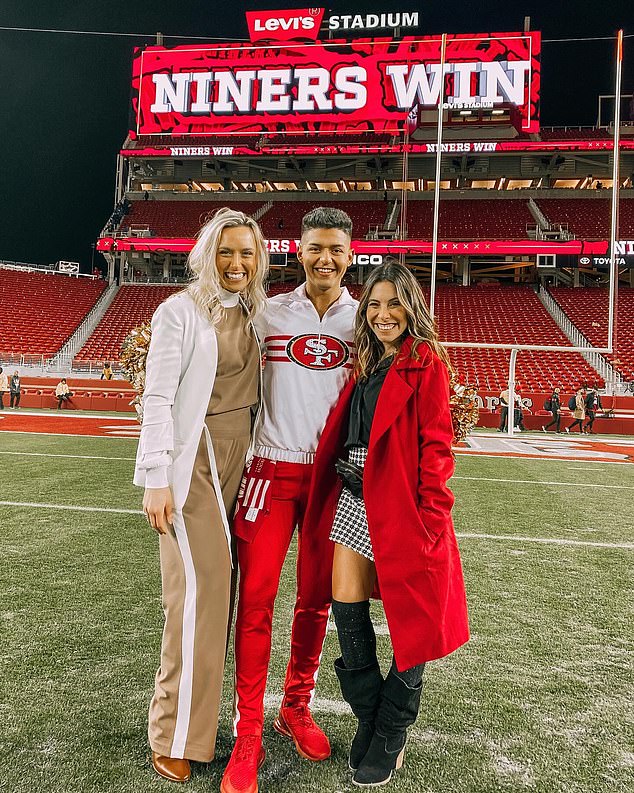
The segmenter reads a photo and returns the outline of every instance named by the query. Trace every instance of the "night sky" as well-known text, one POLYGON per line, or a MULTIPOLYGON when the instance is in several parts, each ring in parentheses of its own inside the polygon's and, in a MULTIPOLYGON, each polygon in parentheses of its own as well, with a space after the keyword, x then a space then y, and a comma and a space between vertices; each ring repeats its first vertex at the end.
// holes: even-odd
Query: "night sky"
MULTIPOLYGON (((208 36, 222 39, 247 38, 244 9, 308 7, 310 3, 209 0, 154 0, 150 3, 137 0, 39 0, 1 0, 0 27, 46 28, 135 33, 136 37, 87 36, 0 30, 0 123, 2 206, 0 217, 0 259, 45 263, 62 259, 80 261, 84 270, 89 268, 92 244, 112 210, 116 153, 126 138, 132 47, 153 44, 155 31, 184 37, 180 40, 168 39, 165 44, 186 44, 189 36, 208 36)), ((419 10, 422 34, 456 33, 522 30, 524 16, 531 16, 531 28, 542 32, 544 39, 611 36, 620 27, 634 34, 634 13, 631 0, 508 2, 429 0, 425 3, 395 0, 344 0, 327 5, 331 13, 419 10)), ((544 43, 542 57, 541 124, 546 125, 591 125, 596 123, 598 94, 613 94, 613 42, 544 43)), ((634 92, 634 37, 625 40, 623 93, 634 92)))

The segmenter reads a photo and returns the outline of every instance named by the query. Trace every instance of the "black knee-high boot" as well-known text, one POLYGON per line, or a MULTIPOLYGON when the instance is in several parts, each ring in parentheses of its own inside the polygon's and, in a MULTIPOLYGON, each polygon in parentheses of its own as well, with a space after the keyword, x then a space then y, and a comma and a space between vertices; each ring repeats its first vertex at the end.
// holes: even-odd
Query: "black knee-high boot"
POLYGON ((332 608, 337 627, 342 656, 334 662, 335 671, 339 680, 343 697, 350 706, 358 721, 357 729, 351 745, 349 756, 349 767, 355 771, 369 748, 374 732, 374 725, 383 679, 376 655, 376 640, 369 614, 369 602, 345 603, 334 601, 332 608))
POLYGON ((353 777, 353 783, 362 786, 375 786, 387 784, 390 780, 394 771, 402 766, 407 729, 416 719, 419 710, 422 688, 422 677, 424 663, 399 674, 394 661, 382 687, 379 705, 375 721, 375 730, 369 748, 353 777))

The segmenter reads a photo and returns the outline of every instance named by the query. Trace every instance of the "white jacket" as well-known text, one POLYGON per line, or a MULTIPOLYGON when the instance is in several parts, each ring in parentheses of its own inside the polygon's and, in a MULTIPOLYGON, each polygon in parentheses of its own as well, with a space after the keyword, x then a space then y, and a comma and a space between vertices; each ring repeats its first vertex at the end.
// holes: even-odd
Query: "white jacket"
MULTIPOLYGON (((181 292, 160 304, 152 319, 152 333, 146 368, 146 382, 143 398, 143 421, 136 459, 134 484, 141 487, 156 487, 171 486, 178 525, 189 490, 192 473, 201 435, 205 432, 213 483, 229 547, 230 536, 212 443, 205 419, 215 379, 218 357, 216 330, 203 316, 187 292, 181 292)), ((238 303, 238 294, 223 293, 229 297, 222 301, 225 308, 238 303)))
POLYGON ((329 308, 321 318, 307 295, 304 283, 291 292, 278 295, 267 300, 265 311, 255 321, 258 334, 266 347, 266 362, 263 375, 263 417, 256 435, 255 454, 273 460, 302 463, 311 463, 327 417, 352 373, 355 357, 353 325, 358 303, 344 287, 338 301, 329 308))

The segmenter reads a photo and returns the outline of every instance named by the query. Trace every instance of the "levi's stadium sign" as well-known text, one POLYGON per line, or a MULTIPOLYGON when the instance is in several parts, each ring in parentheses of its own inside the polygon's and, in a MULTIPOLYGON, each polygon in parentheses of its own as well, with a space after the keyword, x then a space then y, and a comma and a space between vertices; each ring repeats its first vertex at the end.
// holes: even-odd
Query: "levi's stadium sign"
POLYGON ((280 11, 245 11, 251 43, 267 40, 288 41, 299 39, 317 40, 325 8, 306 8, 280 11))
POLYGON ((349 15, 334 15, 328 18, 327 23, 328 29, 332 31, 339 30, 358 30, 363 29, 367 30, 403 27, 418 27, 419 23, 419 12, 390 12, 388 13, 371 13, 364 15, 359 14, 349 15))
MULTIPOLYGON (((415 105, 422 109, 437 107, 440 93, 440 36, 385 39, 253 46, 249 44, 192 45, 167 48, 156 46, 136 50, 133 63, 132 100, 137 135, 255 135, 266 132, 400 132, 410 111, 415 105)), ((539 131, 540 33, 467 34, 448 36, 444 71, 446 107, 515 107, 523 132, 539 131)))

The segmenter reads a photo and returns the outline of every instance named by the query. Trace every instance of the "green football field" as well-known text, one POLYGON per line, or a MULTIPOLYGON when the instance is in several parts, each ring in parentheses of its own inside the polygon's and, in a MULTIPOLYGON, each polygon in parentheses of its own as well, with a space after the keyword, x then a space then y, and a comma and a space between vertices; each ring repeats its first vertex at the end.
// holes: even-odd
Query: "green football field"
MULTIPOLYGON (((428 793, 488 793, 492 791, 607 793, 634 790, 634 541, 632 524, 633 466, 565 461, 460 457, 452 487, 456 495, 455 518, 467 584, 473 640, 449 658, 427 665, 421 715, 410 733, 405 763, 388 790, 428 793)), ((0 576, 1 641, 0 646, 0 790, 14 793, 135 792, 173 790, 175 786, 156 777, 151 769, 146 738, 146 714, 158 658, 162 624, 157 539, 139 514, 141 493, 130 484, 136 441, 124 439, 0 433, 0 509, 2 538, 0 576)), ((352 716, 341 701, 331 661, 337 656, 336 633, 328 632, 314 713, 331 738, 334 755, 321 765, 299 759, 291 744, 272 731, 288 654, 295 558, 291 549, 277 602, 273 653, 268 686, 265 736, 268 758, 259 778, 262 792, 354 791, 346 764, 347 746, 354 729, 352 716)), ((231 657, 215 762, 194 766, 189 791, 217 791, 230 750, 231 657)), ((381 608, 374 606, 380 652, 387 666, 391 652, 381 608)))

